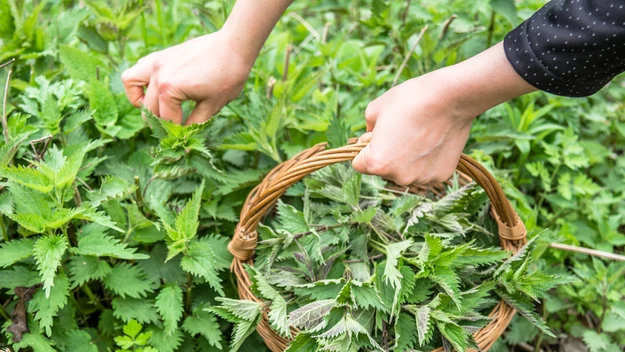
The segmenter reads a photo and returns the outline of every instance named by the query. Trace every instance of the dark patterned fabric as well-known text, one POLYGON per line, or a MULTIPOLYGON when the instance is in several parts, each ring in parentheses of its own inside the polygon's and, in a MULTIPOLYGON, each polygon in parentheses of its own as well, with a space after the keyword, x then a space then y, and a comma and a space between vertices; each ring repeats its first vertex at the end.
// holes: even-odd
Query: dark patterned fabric
POLYGON ((625 0, 552 0, 506 36, 504 42, 506 56, 518 74, 530 84, 538 89, 559 95, 574 97, 588 96, 599 90, 617 75, 625 70, 625 0))

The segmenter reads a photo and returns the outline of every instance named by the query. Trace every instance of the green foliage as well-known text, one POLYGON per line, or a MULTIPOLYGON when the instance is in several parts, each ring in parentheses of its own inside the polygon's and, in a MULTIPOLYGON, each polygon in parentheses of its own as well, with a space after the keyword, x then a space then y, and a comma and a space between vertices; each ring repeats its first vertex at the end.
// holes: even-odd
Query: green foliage
MULTIPOLYGON (((434 3, 397 0, 294 2, 269 38, 241 95, 207 124, 178 126, 136 109, 127 101, 119 74, 144 55, 220 29, 232 7, 232 1, 32 1, 0 0, 0 65, 15 57, 6 103, 8 141, 0 138, 0 293, 2 329, 0 349, 45 351, 144 350, 225 350, 230 345, 245 350, 262 351, 262 340, 253 332, 257 319, 241 319, 217 307, 216 296, 236 298, 236 288, 227 273, 232 257, 226 248, 246 195, 272 167, 310 146, 327 141, 335 148, 365 130, 364 112, 368 103, 386 91, 399 71, 399 82, 466 59, 498 41, 545 1, 484 0, 468 6, 462 1, 434 3), (29 290, 17 325, 4 320, 17 310, 21 290, 29 290), (400 72, 399 67, 424 25, 429 27, 400 72), (18 325, 29 330, 18 336, 13 332, 18 325)), ((495 173, 532 237, 548 229, 526 252, 494 274, 509 253, 498 249, 483 192, 472 187, 449 186, 445 201, 434 202, 428 197, 388 194, 382 181, 348 172, 348 166, 320 170, 321 177, 292 187, 261 227, 252 288, 270 314, 271 327, 288 337, 293 325, 309 332, 296 335, 288 351, 345 350, 375 350, 375 345, 394 350, 425 350, 438 345, 458 349, 474 344, 467 336, 486 322, 485 314, 502 297, 521 312, 491 351, 519 350, 521 342, 543 350, 618 351, 625 345, 625 269, 618 263, 548 248, 551 241, 622 254, 625 245, 623 201, 625 169, 625 131, 622 78, 591 98, 572 100, 541 93, 524 96, 487 111, 474 122, 466 151, 495 173), (559 337, 555 340, 523 316, 559 337), (555 281, 569 283, 549 289, 555 281)), ((4 96, 8 67, 0 70, 0 97, 4 96)))
MULTIPOLYGON (((461 352, 476 347, 471 334, 489 321, 487 316, 500 296, 545 333, 552 335, 531 305, 532 300, 544 297, 548 289, 570 280, 529 269, 535 260, 530 255, 536 255, 536 237, 512 257, 500 248, 478 246, 476 242, 484 229, 492 225, 492 221, 464 207, 470 204, 479 209, 484 208, 486 198, 475 204, 479 190, 472 185, 449 189, 445 197, 416 197, 396 193, 378 178, 358 175, 349 167, 339 163, 317 172, 293 188, 300 190, 291 200, 301 205, 301 209, 280 201, 270 227, 264 227, 254 267, 246 267, 252 282, 251 290, 264 302, 272 328, 285 337, 290 337, 290 328, 297 328, 304 337, 297 337, 293 343, 302 348, 317 346, 322 350, 355 351, 364 348, 373 350, 419 348, 427 349, 446 344, 461 352), (369 220, 361 222, 344 215, 360 209, 365 206, 375 210, 369 220), (339 183, 344 192, 340 193, 329 191, 339 183), (293 277, 291 285, 284 282, 285 277, 293 277)), ((221 300, 221 305, 212 310, 236 323, 243 319, 245 329, 256 317, 260 304, 248 301, 221 300)))

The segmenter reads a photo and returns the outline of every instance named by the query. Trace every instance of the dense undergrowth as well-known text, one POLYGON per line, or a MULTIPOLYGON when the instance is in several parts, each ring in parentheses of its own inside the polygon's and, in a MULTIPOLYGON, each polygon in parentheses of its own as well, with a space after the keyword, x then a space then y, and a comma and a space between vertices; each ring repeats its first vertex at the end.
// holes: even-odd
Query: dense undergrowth
MULTIPOLYGON (((0 63, 16 61, 0 69, 0 92, 7 93, 3 103, 3 136, 0 140, 1 183, 0 216, 0 347, 31 347, 34 351, 70 350, 227 350, 231 325, 205 309, 216 305, 217 296, 236 297, 234 283, 227 270, 231 258, 226 249, 245 195, 273 166, 305 148, 329 138, 335 140, 364 131, 363 112, 367 103, 389 88, 397 75, 401 81, 459 61, 487 48, 541 5, 541 1, 512 2, 503 0, 459 1, 318 0, 293 4, 270 37, 240 97, 208 125, 186 127, 150 120, 151 129, 125 98, 119 74, 145 54, 221 28, 232 1, 66 1, 0 0, 0 63), (413 53, 408 52, 425 24, 429 28, 413 53), (406 66, 398 72, 406 55, 412 55, 406 66)), ((549 337, 518 316, 493 350, 563 350, 620 351, 625 344, 625 266, 617 262, 551 249, 549 241, 623 253, 624 200, 625 148, 624 90, 618 79, 593 97, 573 100, 537 92, 492 109, 476 120, 466 151, 495 172, 533 237, 546 228, 537 250, 544 260, 534 262, 535 269, 573 273, 579 281, 554 289, 536 306, 556 337, 549 337)), ((253 333, 241 349, 259 351, 260 339, 253 333)))

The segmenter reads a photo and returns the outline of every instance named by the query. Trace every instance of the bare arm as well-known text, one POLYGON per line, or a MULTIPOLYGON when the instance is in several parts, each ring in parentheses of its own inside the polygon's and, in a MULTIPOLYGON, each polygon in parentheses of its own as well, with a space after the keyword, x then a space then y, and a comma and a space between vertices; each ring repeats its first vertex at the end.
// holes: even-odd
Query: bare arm
POLYGON ((196 102, 196 107, 187 120, 187 124, 205 122, 239 94, 260 51, 271 31, 292 0, 238 0, 235 5, 223 28, 218 31, 151 54, 139 60, 137 64, 124 72, 122 76, 128 98, 132 104, 138 107, 142 105, 159 117, 179 123, 184 119, 181 106, 184 101, 191 100, 196 102))
POLYGON ((361 138, 370 140, 370 144, 354 159, 353 165, 360 172, 383 176, 401 185, 446 180, 454 171, 467 140, 472 122, 477 116, 488 109, 513 98, 536 90, 517 74, 505 56, 503 45, 499 44, 465 61, 405 82, 391 89, 369 104, 365 113, 368 133, 361 138))

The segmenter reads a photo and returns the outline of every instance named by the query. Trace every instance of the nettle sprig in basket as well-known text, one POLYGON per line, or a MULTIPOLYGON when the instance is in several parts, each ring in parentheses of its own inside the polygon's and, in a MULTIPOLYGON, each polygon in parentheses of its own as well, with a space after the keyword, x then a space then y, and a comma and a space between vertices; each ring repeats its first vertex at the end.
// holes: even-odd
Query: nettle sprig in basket
POLYGON ((221 305, 210 310, 235 324, 230 348, 235 351, 255 327, 272 351, 285 351, 435 350, 462 351, 472 348, 487 350, 504 331, 516 310, 550 336, 550 331, 534 311, 533 302, 564 279, 537 270, 532 256, 535 240, 526 243, 524 227, 493 177, 482 166, 464 155, 458 168, 461 172, 445 184, 402 189, 376 177, 359 175, 347 164, 328 165, 352 159, 365 144, 352 145, 325 151, 325 145, 317 146, 276 167, 250 195, 242 211, 240 223, 229 247, 235 257, 232 268, 237 277, 240 300, 221 298, 221 305))

